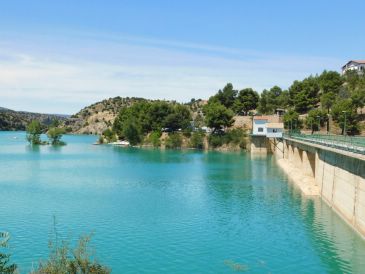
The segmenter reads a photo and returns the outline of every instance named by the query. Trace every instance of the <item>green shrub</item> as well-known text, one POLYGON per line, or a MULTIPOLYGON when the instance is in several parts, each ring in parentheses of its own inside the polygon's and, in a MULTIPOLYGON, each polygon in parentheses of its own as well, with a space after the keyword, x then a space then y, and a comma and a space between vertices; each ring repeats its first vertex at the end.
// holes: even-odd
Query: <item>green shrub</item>
POLYGON ((203 149, 204 145, 204 138, 205 134, 203 132, 199 131, 198 132, 194 132, 191 137, 190 142, 190 147, 198 149, 203 149))
POLYGON ((107 129, 103 132, 102 136, 104 136, 108 143, 109 142, 113 142, 117 141, 117 138, 115 132, 109 128, 107 129))
POLYGON ((38 145, 42 144, 41 138, 40 137, 42 133, 42 130, 40 122, 36 120, 32 120, 28 125, 26 129, 26 134, 27 132, 26 138, 28 142, 32 145, 38 145))
POLYGON ((53 127, 52 127, 48 130, 47 135, 50 140, 52 145, 65 145, 66 143, 62 141, 61 140, 62 137, 65 131, 63 128, 53 127))
POLYGON ((245 149, 247 145, 247 141, 246 140, 247 134, 245 130, 243 129, 233 129, 224 133, 212 134, 209 136, 208 141, 210 145, 214 148, 222 146, 225 144, 239 145, 241 149, 245 149))
POLYGON ((231 143, 235 145, 241 144, 241 143, 247 135, 245 130, 237 128, 238 129, 233 129, 229 131, 225 134, 225 142, 227 143, 231 143))
MULTIPOLYGON (((5 274, 11 274, 16 273, 17 266, 14 264, 10 263, 10 256, 12 255, 2 253, 1 250, 0 251, 0 273, 5 274)), ((10 237, 9 233, 5 232, 0 232, 0 249, 2 249, 4 249, 8 247, 8 242, 10 238, 10 237)))
POLYGON ((93 254, 93 250, 89 246, 91 238, 90 236, 84 236, 80 238, 78 244, 75 248, 70 248, 67 242, 64 241, 59 245, 53 242, 50 243, 50 249, 51 247, 49 258, 45 261, 39 263, 38 269, 31 272, 31 274, 49 274, 72 273, 105 274, 111 273, 110 269, 102 265, 95 260, 93 254))
POLYGON ((224 143, 224 136, 221 134, 211 134, 208 139, 209 145, 213 147, 214 148, 222 146, 224 143))
POLYGON ((161 145, 160 136, 161 138, 161 132, 159 131, 153 131, 150 135, 148 139, 148 143, 152 144, 155 147, 160 147, 161 145))
POLYGON ((179 148, 181 148, 182 142, 182 138, 180 134, 176 133, 171 133, 173 134, 169 134, 168 138, 165 141, 166 148, 174 149, 179 148))

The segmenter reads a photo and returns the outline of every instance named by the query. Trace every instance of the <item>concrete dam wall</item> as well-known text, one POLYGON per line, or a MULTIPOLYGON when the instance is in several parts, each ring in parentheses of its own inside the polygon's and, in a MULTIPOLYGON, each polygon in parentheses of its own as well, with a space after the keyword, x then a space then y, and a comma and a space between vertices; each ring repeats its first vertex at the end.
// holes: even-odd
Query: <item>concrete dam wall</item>
POLYGON ((298 185, 305 195, 318 195, 349 224, 365 238, 365 159, 364 155, 357 154, 350 152, 292 139, 284 139, 282 143, 275 140, 270 140, 270 149, 277 159, 279 164, 293 181, 298 185))

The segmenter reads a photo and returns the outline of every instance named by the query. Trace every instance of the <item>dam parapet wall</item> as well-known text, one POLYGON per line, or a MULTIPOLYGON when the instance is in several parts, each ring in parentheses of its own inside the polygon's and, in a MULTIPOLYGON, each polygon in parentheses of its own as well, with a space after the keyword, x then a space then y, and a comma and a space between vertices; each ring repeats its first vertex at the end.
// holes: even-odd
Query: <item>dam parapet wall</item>
POLYGON ((289 138, 285 138, 280 141, 276 140, 270 140, 270 150, 275 156, 278 163, 305 195, 318 195, 349 224, 365 238, 365 155, 312 143, 289 138))

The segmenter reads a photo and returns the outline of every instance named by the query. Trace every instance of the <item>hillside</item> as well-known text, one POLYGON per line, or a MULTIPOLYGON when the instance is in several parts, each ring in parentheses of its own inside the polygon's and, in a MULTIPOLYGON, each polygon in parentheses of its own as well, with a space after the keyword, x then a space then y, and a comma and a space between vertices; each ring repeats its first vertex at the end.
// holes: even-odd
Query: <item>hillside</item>
POLYGON ((21 111, 16 111, 1 107, 0 108, 0 130, 7 130, 11 131, 16 130, 24 130, 29 122, 33 120, 39 120, 42 125, 49 125, 53 120, 57 120, 64 121, 69 117, 66 115, 48 114, 36 113, 21 111))
POLYGON ((74 115, 65 121, 65 126, 68 132, 78 134, 100 134, 109 127, 111 127, 114 121, 120 110, 124 106, 128 106, 132 104, 137 101, 145 100, 141 98, 124 98, 117 96, 119 97, 110 98, 93 104, 84 108, 74 115))

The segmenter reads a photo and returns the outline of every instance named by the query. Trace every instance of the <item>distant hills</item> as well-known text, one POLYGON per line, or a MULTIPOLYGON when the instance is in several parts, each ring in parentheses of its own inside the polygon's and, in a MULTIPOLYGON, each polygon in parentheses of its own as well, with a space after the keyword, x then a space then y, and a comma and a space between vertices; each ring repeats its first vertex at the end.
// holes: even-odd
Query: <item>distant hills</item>
POLYGON ((16 111, 2 107, 0 107, 0 130, 6 130, 10 131, 17 130, 24 130, 29 122, 33 120, 37 120, 41 122, 41 124, 46 125, 50 125, 53 120, 57 120, 64 121, 70 117, 68 115, 48 114, 37 113, 21 111, 16 111))

